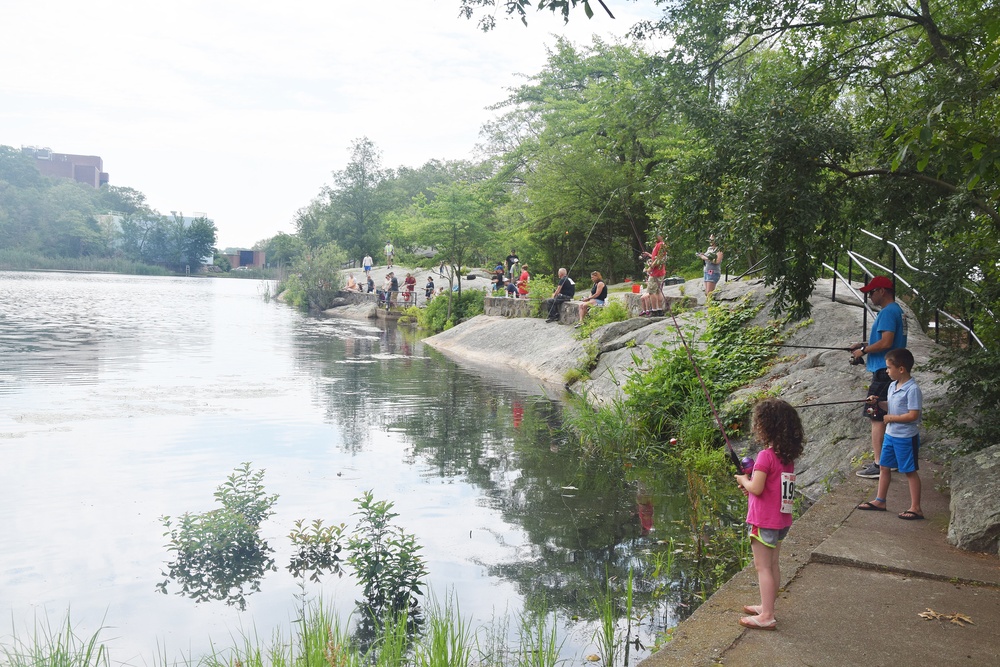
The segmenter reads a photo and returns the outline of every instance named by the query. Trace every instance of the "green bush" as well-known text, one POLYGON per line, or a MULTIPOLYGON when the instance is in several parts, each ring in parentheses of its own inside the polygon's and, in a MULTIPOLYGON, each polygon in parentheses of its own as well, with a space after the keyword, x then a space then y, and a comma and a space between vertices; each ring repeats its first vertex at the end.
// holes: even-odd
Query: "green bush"
POLYGON ((251 472, 249 463, 245 463, 232 473, 214 494, 221 508, 198 514, 185 513, 175 522, 170 516, 161 517, 169 541, 167 547, 175 556, 167 566, 166 579, 156 586, 165 595, 172 580, 181 587, 180 593, 198 601, 219 600, 246 609, 245 595, 260 591, 260 582, 266 572, 276 570, 270 546, 259 535, 260 523, 274 513, 272 509, 278 495, 267 495, 262 484, 264 471, 251 472))
MULTIPOLYGON (((649 438, 660 442, 674 436, 680 438, 683 448, 704 444, 721 444, 722 440, 695 369, 684 347, 669 343, 655 348, 647 369, 636 368, 630 375, 624 390, 628 397, 626 403, 635 421, 649 438)), ((695 340, 689 339, 690 351, 714 403, 719 406, 729 393, 758 377, 766 370, 777 349, 771 345, 761 344, 780 342, 779 323, 772 323, 765 327, 747 326, 763 306, 751 306, 744 302, 729 308, 711 301, 706 314, 708 322, 704 333, 695 340)))
POLYGON ((450 318, 448 313, 449 301, 447 293, 434 297, 427 306, 418 312, 418 322, 420 327, 432 332, 437 333, 450 328, 459 322, 484 313, 484 292, 478 289, 462 291, 461 295, 452 291, 450 318))
POLYGON ((284 294, 283 300, 289 305, 298 309, 304 310, 308 308, 308 298, 302 278, 297 274, 291 274, 283 281, 279 285, 278 289, 279 293, 284 294))
POLYGON ((598 328, 607 324, 628 320, 630 315, 627 309, 621 301, 615 300, 610 300, 605 307, 591 307, 588 312, 582 326, 577 331, 575 335, 577 339, 588 337, 598 328))
POLYGON ((392 524, 392 520, 399 515, 392 511, 393 502, 375 500, 371 491, 365 491, 361 497, 354 499, 359 508, 355 514, 360 517, 357 527, 349 539, 350 555, 347 560, 363 587, 365 610, 374 618, 384 618, 387 613, 406 612, 416 608, 423 591, 423 579, 428 574, 424 560, 418 553, 421 549, 413 535, 392 524))

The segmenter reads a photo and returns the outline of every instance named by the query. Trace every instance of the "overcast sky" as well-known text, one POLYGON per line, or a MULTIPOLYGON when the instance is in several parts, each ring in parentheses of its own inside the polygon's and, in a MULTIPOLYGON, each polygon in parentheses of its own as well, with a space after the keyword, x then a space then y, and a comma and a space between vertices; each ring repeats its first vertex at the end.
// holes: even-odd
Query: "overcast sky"
POLYGON ((0 10, 0 144, 45 146, 57 152, 100 155, 113 184, 137 188, 159 212, 205 213, 217 223, 219 247, 248 246, 279 231, 293 232, 293 215, 331 181, 330 173, 346 166, 351 140, 367 135, 383 152, 383 165, 417 167, 429 160, 471 158, 481 125, 493 116, 485 107, 505 99, 507 89, 541 68, 557 33, 586 46, 593 35, 620 36, 641 16, 656 15, 651 1, 606 0, 617 20, 598 12, 591 21, 578 11, 567 26, 547 12, 531 16, 527 29, 518 21, 502 21, 496 31, 486 34, 458 15, 459 0, 173 0, 169 2, 94 0, 36 0, 4 3, 0 10))

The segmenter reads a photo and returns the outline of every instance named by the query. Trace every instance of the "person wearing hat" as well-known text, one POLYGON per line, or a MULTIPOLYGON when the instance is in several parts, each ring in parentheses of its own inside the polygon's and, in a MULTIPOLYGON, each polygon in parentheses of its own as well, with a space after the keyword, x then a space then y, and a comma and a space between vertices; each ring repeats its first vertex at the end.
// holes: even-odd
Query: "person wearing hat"
MULTIPOLYGON (((886 276, 876 276, 860 290, 868 297, 872 304, 880 309, 872 325, 867 343, 856 343, 850 346, 852 356, 858 364, 864 355, 866 369, 874 375, 866 396, 879 396, 878 401, 886 401, 889 386, 892 381, 887 372, 885 356, 888 351, 907 347, 907 327, 904 313, 895 300, 894 282, 886 276)), ((871 433, 874 462, 865 465, 856 473, 859 477, 878 479, 882 443, 886 427, 883 418, 885 414, 880 408, 870 412, 867 405, 864 413, 871 421, 871 433)))

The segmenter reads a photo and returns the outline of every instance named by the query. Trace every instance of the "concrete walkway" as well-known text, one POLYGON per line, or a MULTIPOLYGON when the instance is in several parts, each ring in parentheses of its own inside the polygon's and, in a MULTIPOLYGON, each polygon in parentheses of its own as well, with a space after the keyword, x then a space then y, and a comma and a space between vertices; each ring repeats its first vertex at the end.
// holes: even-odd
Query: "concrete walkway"
POLYGON ((733 578, 674 631, 674 639, 661 650, 641 663, 643 667, 722 665, 730 667, 768 666, 820 667, 921 665, 978 667, 1000 665, 1000 558, 957 550, 946 543, 949 514, 948 498, 937 490, 939 467, 922 463, 924 521, 902 521, 896 515, 909 506, 905 476, 895 475, 888 494, 888 512, 857 511, 854 506, 874 496, 876 481, 852 476, 809 509, 793 526, 782 548, 782 590, 775 609, 779 628, 774 632, 744 629, 737 624, 744 604, 760 604, 753 565, 733 578), (974 624, 961 626, 943 619, 927 620, 917 615, 929 609, 947 615, 958 613, 970 618, 974 624))

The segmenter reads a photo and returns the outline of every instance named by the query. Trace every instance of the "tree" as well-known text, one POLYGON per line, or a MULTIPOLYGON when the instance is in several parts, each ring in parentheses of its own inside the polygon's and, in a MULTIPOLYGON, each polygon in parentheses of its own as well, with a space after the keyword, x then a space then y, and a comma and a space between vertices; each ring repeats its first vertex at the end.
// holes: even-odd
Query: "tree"
POLYGON ((215 247, 217 232, 214 222, 203 216, 194 219, 184 228, 184 239, 183 243, 185 264, 194 267, 201 265, 205 261, 212 259, 216 251, 215 247))
MULTIPOLYGON (((590 0, 539 0, 536 4, 535 0, 503 0, 504 10, 507 15, 519 18, 523 24, 527 25, 527 10, 534 5, 537 12, 547 8, 554 14, 561 14, 568 23, 570 11, 578 7, 582 8, 588 18, 592 18, 595 11, 591 4, 590 0)), ((480 17, 478 23, 479 28, 485 32, 492 30, 496 24, 496 12, 497 0, 461 0, 460 9, 460 14, 469 20, 476 15, 478 8, 487 8, 480 17)), ((614 18, 611 11, 603 0, 595 0, 607 15, 614 18)))
POLYGON ((304 291, 305 305, 311 310, 324 310, 330 307, 343 285, 343 276, 341 270, 346 254, 334 243, 330 243, 318 248, 308 250, 294 266, 295 275, 288 280, 296 286, 293 288, 304 291))
POLYGON ((608 276, 637 275, 641 267, 638 257, 658 217, 663 185, 652 175, 673 159, 677 144, 683 140, 684 127, 672 101, 676 83, 659 68, 657 61, 637 47, 609 45, 597 40, 585 50, 561 39, 551 51, 545 68, 498 107, 505 115, 486 129, 498 168, 496 179, 505 183, 509 193, 500 214, 507 227, 522 231, 549 271, 581 262, 598 269, 608 276))
POLYGON ((38 187, 44 183, 44 179, 34 165, 34 158, 10 146, 0 145, 0 181, 4 181, 18 188, 38 187))
POLYGON ((131 187, 105 185, 100 188, 101 205, 106 211, 126 215, 133 215, 150 211, 145 195, 131 187))
POLYGON ((324 215, 323 232, 325 237, 336 242, 350 257, 359 258, 379 245, 383 235, 383 216, 390 206, 389 194, 383 186, 391 172, 381 167, 381 153, 372 141, 365 136, 352 142, 351 159, 346 168, 333 174, 333 185, 324 192, 328 202, 328 209, 324 215))
MULTIPOLYGON (((489 204, 480 194, 477 187, 465 182, 458 182, 435 188, 435 199, 429 202, 420 194, 411 209, 409 223, 413 231, 413 238, 420 243, 436 250, 435 258, 450 268, 444 273, 451 287, 457 277, 458 291, 461 295, 461 271, 477 248, 481 247, 489 235, 488 221, 491 214, 489 204)), ((452 289, 448 289, 449 302, 448 319, 451 315, 452 289)))
POLYGON ((307 250, 307 246, 299 237, 282 232, 254 245, 254 249, 264 251, 267 263, 280 267, 292 264, 300 258, 307 250))

